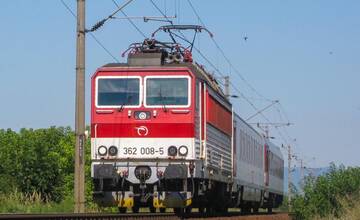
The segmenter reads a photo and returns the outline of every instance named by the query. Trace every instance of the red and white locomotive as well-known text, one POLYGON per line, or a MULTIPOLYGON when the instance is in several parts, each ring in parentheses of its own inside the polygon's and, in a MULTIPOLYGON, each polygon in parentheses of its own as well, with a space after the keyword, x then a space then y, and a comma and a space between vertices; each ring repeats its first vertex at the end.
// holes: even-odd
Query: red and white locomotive
POLYGON ((133 212, 138 212, 140 207, 149 207, 153 213, 158 209, 163 212, 167 208, 173 208, 176 213, 189 212, 193 206, 200 210, 224 212, 230 207, 239 207, 245 212, 249 212, 252 208, 255 212, 260 208, 272 209, 282 203, 283 191, 283 158, 279 149, 256 131, 234 112, 230 103, 215 80, 199 65, 192 61, 191 53, 177 44, 162 43, 154 40, 146 40, 141 44, 133 44, 126 63, 111 63, 99 68, 93 76, 91 82, 91 174, 94 181, 94 198, 100 204, 106 206, 118 205, 120 212, 125 212, 127 208, 132 208, 133 212))

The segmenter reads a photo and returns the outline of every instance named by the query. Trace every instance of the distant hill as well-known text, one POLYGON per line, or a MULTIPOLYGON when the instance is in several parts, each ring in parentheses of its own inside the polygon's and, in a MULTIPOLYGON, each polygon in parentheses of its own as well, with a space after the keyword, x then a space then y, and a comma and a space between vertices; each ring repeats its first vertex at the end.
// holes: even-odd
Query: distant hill
MULTIPOLYGON (((301 191, 301 172, 300 168, 297 167, 293 169, 291 177, 291 181, 296 187, 298 191, 301 191)), ((329 169, 329 167, 324 167, 320 168, 308 168, 304 169, 303 173, 304 177, 308 176, 309 175, 319 176, 320 175, 327 172, 329 169)), ((284 192, 287 193, 288 177, 288 169, 286 166, 284 169, 284 192)))

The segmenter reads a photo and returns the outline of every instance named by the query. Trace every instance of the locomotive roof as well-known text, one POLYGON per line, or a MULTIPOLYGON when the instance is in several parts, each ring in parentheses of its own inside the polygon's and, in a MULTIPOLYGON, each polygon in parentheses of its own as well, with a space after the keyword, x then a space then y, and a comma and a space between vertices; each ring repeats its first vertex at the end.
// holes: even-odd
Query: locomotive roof
POLYGON ((268 147, 269 145, 269 150, 275 154, 276 155, 283 160, 284 159, 279 146, 276 145, 270 141, 267 141, 268 147))
POLYGON ((259 137, 263 138, 268 145, 270 149, 270 151, 277 155, 282 159, 283 159, 283 157, 281 153, 280 147, 276 145, 268 139, 266 138, 261 134, 252 126, 249 124, 241 117, 236 113, 234 111, 234 117, 237 119, 247 127, 257 134, 259 137))
POLYGON ((238 119, 242 123, 254 132, 260 137, 262 137, 264 136, 260 134, 254 127, 249 124, 241 117, 234 111, 234 117, 238 119))

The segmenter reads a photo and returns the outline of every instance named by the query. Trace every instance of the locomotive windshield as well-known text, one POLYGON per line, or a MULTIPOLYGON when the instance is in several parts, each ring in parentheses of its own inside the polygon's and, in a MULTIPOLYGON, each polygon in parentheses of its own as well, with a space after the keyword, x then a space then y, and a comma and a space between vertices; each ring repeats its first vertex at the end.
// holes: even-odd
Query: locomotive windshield
POLYGON ((184 77, 180 78, 181 77, 175 78, 164 78, 152 77, 146 79, 146 105, 151 106, 163 106, 167 105, 174 106, 185 106, 189 105, 189 79, 184 77))
POLYGON ((140 89, 139 86, 140 82, 139 78, 99 78, 97 82, 97 92, 98 90, 97 98, 97 106, 122 106, 126 105, 133 106, 139 105, 139 93, 140 89))

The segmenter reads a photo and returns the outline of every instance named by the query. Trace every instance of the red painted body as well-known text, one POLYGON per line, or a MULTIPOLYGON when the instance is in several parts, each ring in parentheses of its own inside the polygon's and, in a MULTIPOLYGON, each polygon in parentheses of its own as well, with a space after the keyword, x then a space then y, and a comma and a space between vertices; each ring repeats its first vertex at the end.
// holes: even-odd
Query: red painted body
POLYGON ((104 67, 97 70, 96 74, 92 77, 91 122, 91 133, 92 137, 130 137, 143 138, 138 135, 135 128, 146 124, 149 129, 149 134, 145 137, 194 137, 194 96, 195 92, 194 85, 194 75, 186 68, 175 68, 167 69, 161 68, 157 69, 125 68, 112 68, 104 67), (160 76, 163 75, 182 75, 190 76, 191 80, 191 103, 189 108, 173 108, 167 107, 166 109, 153 107, 149 108, 144 107, 143 102, 139 108, 124 108, 120 111, 115 108, 97 108, 95 105, 95 85, 97 76, 138 76, 142 77, 140 82, 143 86, 145 76, 160 76), (134 111, 151 111, 151 118, 148 120, 139 120, 134 118, 134 111), (112 110, 111 113, 99 113, 103 110, 112 110), (177 110, 188 110, 188 112, 178 113, 177 110), (153 111, 156 111, 156 117, 153 116, 153 111), (131 111, 130 118, 129 115, 129 111, 131 111))
POLYGON ((207 92, 207 121, 215 127, 217 128, 226 134, 231 137, 232 135, 232 113, 225 108, 217 101, 210 95, 207 92))
MULTIPOLYGON (((118 120, 113 123, 97 123, 97 138, 116 138, 121 137, 125 138, 134 137, 139 138, 136 128, 141 126, 145 124, 149 130, 149 133, 145 136, 148 138, 166 138, 164 137, 173 138, 186 138, 194 136, 194 127, 193 123, 169 123, 161 119, 161 115, 159 119, 153 119, 145 121, 145 120, 140 123, 138 119, 136 122, 131 122, 123 123, 118 120), (153 123, 151 122, 156 120, 160 121, 153 123)), ((91 129, 94 131, 95 128, 95 124, 93 124, 91 129)), ((175 117, 180 117, 178 113, 172 116, 175 117)))
MULTIPOLYGON (((108 67, 103 67, 98 69, 92 78, 91 120, 91 133, 92 137, 104 138, 119 137, 129 138, 133 137, 140 138, 145 138, 138 135, 135 128, 145 124, 149 129, 149 133, 146 137, 154 137, 161 138, 172 137, 191 138, 195 137, 195 90, 196 77, 187 67, 165 68, 136 68, 118 67, 114 68, 108 67), (121 111, 116 108, 97 108, 95 105, 95 89, 96 77, 101 76, 138 76, 142 77, 140 82, 143 86, 145 76, 175 76, 173 75, 190 76, 191 80, 191 103, 189 108, 173 108, 167 107, 165 111, 163 108, 145 107, 142 102, 140 108, 123 108, 121 111), (134 118, 134 111, 151 111, 151 118, 148 120, 138 120, 134 118), (175 112, 179 110, 189 110, 182 112, 175 112), (152 116, 154 111, 156 111, 156 117, 152 116)), ((231 113, 207 93, 202 84, 201 89, 201 107, 202 115, 201 122, 204 128, 207 122, 230 136, 232 131, 232 117, 231 113), (204 95, 206 94, 206 104, 204 95)), ((204 130, 203 128, 201 136, 204 140, 204 130)))

